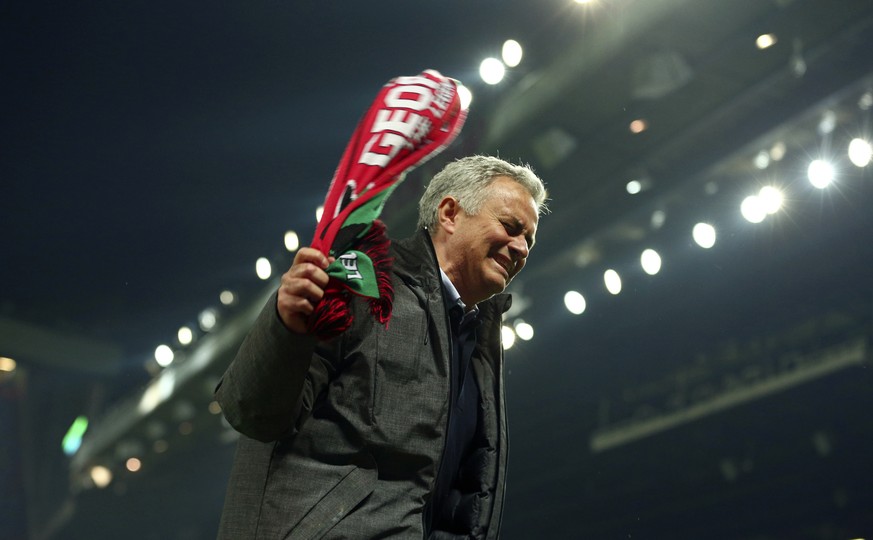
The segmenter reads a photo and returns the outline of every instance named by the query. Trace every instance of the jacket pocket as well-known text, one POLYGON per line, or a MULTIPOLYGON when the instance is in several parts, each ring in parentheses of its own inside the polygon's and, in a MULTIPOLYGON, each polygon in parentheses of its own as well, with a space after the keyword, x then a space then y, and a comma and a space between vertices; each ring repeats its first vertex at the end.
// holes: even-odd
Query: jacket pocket
POLYGON ((374 491, 378 475, 376 469, 367 469, 355 467, 341 480, 307 513, 296 527, 285 537, 289 540, 316 540, 322 538, 368 495, 374 491))

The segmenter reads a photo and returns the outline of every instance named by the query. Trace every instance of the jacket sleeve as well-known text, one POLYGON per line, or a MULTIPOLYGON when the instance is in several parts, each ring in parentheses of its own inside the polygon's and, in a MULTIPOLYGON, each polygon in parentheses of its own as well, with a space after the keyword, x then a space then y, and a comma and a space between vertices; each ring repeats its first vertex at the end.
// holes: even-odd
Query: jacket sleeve
POLYGON ((225 417, 233 428, 251 438, 265 442, 277 440, 295 432, 303 409, 310 410, 316 396, 331 378, 335 369, 332 360, 338 352, 336 343, 319 344, 314 336, 297 334, 287 329, 281 321, 276 308, 276 293, 267 302, 218 385, 215 394, 225 417))

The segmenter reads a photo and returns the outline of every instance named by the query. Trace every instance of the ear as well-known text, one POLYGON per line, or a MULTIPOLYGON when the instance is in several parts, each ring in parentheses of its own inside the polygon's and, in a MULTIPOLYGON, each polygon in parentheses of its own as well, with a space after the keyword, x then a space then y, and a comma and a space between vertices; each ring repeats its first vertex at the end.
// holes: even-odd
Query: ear
POLYGON ((437 217, 440 226, 449 233, 453 233, 457 224, 457 218, 461 211, 458 201, 453 196, 446 196, 439 202, 437 217))

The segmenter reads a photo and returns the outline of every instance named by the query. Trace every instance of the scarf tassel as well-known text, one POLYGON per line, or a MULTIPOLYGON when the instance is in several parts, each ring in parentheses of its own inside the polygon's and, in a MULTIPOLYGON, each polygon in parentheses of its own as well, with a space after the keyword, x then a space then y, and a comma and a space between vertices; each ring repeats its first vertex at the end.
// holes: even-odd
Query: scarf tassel
MULTIPOLYGON (((379 297, 369 299, 370 310, 380 324, 387 325, 393 306, 393 286, 391 280, 391 271, 393 260, 389 255, 390 241, 387 236, 385 224, 380 220, 374 220, 372 225, 355 248, 363 252, 371 259, 375 270, 379 293, 379 297)), ((322 340, 329 340, 351 328, 353 317, 350 308, 351 292, 337 282, 331 280, 321 301, 316 305, 314 313, 309 317, 309 331, 322 340)))

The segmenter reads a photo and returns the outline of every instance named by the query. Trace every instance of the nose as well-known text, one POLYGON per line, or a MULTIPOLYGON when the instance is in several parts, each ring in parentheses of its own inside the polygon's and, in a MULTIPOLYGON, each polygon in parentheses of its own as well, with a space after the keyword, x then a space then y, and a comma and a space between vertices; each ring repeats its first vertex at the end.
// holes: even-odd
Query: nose
POLYGON ((510 250, 516 263, 520 262, 523 264, 529 254, 529 248, 526 240, 523 235, 518 235, 513 237, 509 245, 510 250))

